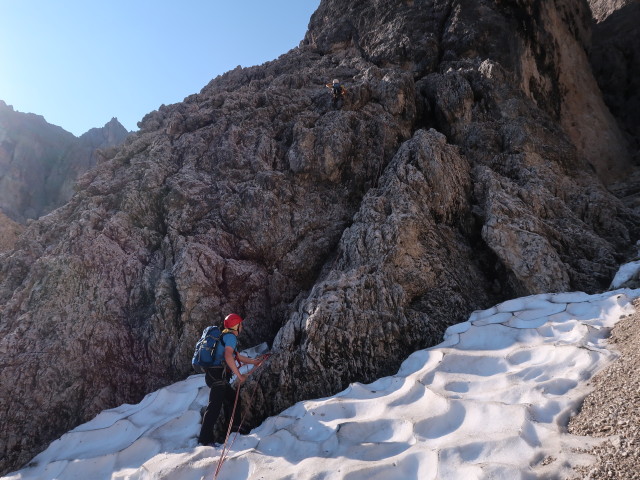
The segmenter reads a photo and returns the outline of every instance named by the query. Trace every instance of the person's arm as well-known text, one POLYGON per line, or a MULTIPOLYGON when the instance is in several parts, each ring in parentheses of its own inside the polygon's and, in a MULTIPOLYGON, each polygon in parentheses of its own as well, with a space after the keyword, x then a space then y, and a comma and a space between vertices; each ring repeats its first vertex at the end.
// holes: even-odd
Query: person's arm
POLYGON ((237 353, 236 358, 243 364, 248 364, 259 365, 262 363, 263 357, 253 358, 247 357, 237 353))
POLYGON ((245 376, 241 374, 235 361, 234 354, 234 350, 231 346, 226 346, 224 351, 224 355, 225 361, 228 366, 231 370, 237 377, 242 384, 245 380, 245 376))

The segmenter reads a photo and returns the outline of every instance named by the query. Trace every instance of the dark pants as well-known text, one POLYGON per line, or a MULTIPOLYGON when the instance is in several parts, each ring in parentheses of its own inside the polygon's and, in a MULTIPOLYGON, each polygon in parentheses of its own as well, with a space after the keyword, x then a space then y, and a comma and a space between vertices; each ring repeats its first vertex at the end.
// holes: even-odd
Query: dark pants
MULTIPOLYGON (((199 438, 199 443, 204 445, 214 443, 214 428, 222 407, 224 404, 225 422, 225 436, 228 429, 229 423, 232 421, 231 416, 233 409, 236 396, 236 390, 232 388, 227 379, 224 367, 214 367, 206 370, 205 375, 205 381, 210 388, 209 401, 208 405, 204 413, 199 438)), ((236 411, 235 418, 239 418, 241 409, 240 402, 240 397, 236 406, 236 411)))

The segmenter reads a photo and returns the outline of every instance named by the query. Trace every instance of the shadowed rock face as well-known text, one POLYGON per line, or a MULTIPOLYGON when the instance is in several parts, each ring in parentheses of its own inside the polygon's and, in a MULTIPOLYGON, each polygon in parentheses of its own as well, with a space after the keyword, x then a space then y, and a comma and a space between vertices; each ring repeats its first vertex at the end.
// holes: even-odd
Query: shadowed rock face
POLYGON ((0 100, 0 210, 14 220, 24 224, 27 219, 38 218, 68 201, 74 192, 73 187, 78 176, 90 169, 97 161, 97 149, 106 148, 120 144, 128 134, 125 128, 114 118, 103 127, 91 129, 81 136, 77 137, 57 126, 47 123, 42 116, 17 112, 0 100))
MULTIPOLYGON (((367 381, 394 371, 410 351, 438 342, 444 329, 475 310, 512 296, 547 291, 598 290, 607 286, 626 249, 636 241, 640 220, 602 186, 625 172, 627 162, 616 140, 620 134, 599 96, 582 47, 588 26, 588 8, 580 0, 552 3, 543 8, 533 1, 329 1, 322 2, 300 47, 263 66, 232 71, 211 81, 200 93, 147 115, 121 148, 111 150, 79 182, 78 191, 67 204, 30 225, 14 251, 0 256, 0 360, 2 364, 0 397, 3 470, 24 463, 50 440, 105 408, 139 400, 145 393, 188 375, 192 349, 203 328, 234 311, 246 317, 245 346, 268 340, 277 352, 263 368, 251 409, 254 422, 301 399, 334 393, 354 381, 367 381), (334 106, 324 83, 337 77, 346 84, 349 93, 334 106), (583 134, 600 131, 599 142, 583 134), (575 101, 578 88, 586 98, 575 101)), ((255 379, 242 391, 253 392, 255 379)))
MULTIPOLYGON (((604 100, 619 123, 621 128, 627 139, 635 165, 640 163, 640 28, 640 2, 625 0, 616 11, 606 10, 607 15, 600 18, 598 23, 594 25, 590 56, 594 74, 603 93, 604 100)), ((600 11, 597 4, 592 6, 595 14, 600 11)))

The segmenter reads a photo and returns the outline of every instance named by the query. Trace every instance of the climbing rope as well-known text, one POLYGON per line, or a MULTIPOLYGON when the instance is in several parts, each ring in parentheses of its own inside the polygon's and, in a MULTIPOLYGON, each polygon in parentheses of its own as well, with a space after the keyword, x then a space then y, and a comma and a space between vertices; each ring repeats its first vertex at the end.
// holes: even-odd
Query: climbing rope
POLYGON ((233 408, 229 423, 229 426, 226 435, 225 440, 222 451, 220 455, 214 476, 214 480, 216 480, 220 472, 221 468, 228 453, 230 447, 227 447, 228 440, 230 435, 237 404, 241 385, 236 388, 236 394, 233 408))
MULTIPOLYGON (((242 416, 236 432, 230 444, 228 442, 233 424, 233 420, 235 417, 235 413, 238 401, 241 384, 236 388, 236 394, 234 404, 221 454, 218 461, 218 462, 213 479, 216 480, 227 457, 241 429, 245 419, 246 413, 249 409, 251 405, 257 389, 258 384, 258 380, 256 377, 254 388, 246 408, 242 416)), ((257 366, 253 368, 251 372, 254 372, 260 368, 271 354, 265 354, 263 357, 263 361, 257 366)))

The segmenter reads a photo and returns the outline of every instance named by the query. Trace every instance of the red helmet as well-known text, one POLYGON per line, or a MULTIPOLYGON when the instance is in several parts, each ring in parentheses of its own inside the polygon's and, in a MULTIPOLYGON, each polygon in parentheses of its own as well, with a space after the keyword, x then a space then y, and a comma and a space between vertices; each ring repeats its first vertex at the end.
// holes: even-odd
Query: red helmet
POLYGON ((243 320, 240 316, 234 313, 230 313, 232 314, 227 315, 225 319, 224 320, 224 327, 227 328, 232 328, 240 324, 243 320))

